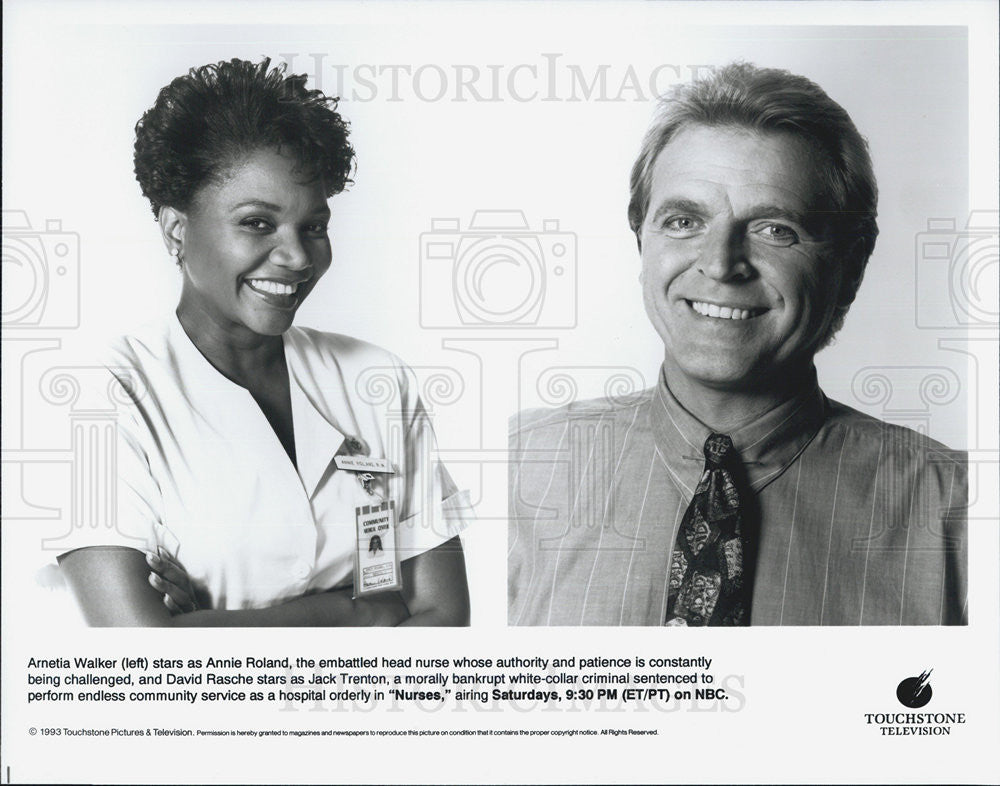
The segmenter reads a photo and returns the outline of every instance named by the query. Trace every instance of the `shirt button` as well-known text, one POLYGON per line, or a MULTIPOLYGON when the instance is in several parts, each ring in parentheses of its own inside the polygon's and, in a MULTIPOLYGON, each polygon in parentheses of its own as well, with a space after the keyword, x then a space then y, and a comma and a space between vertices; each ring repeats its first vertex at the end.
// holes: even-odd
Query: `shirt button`
POLYGON ((311 565, 307 562, 303 560, 297 560, 292 566, 292 575, 298 579, 305 579, 311 572, 311 565))

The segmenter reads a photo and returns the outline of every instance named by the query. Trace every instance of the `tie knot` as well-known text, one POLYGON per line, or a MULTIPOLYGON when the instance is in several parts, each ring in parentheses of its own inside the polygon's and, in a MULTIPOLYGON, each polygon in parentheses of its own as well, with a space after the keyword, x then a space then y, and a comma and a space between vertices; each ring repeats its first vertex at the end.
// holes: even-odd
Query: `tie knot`
POLYGON ((728 435, 712 433, 706 440, 704 447, 704 452, 706 460, 710 465, 716 466, 720 466, 725 462, 726 458, 734 452, 734 447, 732 441, 728 435))

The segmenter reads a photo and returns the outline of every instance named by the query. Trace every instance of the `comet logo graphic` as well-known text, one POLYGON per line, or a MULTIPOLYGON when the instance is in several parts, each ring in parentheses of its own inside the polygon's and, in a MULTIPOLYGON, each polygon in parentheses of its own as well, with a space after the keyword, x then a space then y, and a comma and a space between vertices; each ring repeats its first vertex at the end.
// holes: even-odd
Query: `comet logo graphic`
POLYGON ((896 696, 902 705, 909 708, 920 708, 928 704, 932 696, 932 688, 929 682, 929 678, 932 670, 922 672, 918 677, 908 677, 901 681, 897 687, 896 696))

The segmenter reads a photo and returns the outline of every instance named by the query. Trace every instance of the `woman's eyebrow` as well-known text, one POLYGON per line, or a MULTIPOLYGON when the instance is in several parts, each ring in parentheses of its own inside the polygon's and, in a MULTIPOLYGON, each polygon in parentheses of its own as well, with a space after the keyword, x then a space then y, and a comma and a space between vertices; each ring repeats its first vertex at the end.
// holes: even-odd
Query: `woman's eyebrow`
MULTIPOLYGON (((264 200, 254 199, 241 201, 231 208, 230 212, 235 212, 243 208, 249 207, 266 210, 277 213, 282 211, 281 206, 264 200)), ((331 213, 329 206, 325 203, 310 212, 310 216, 330 218, 331 213)))
POLYGON ((253 199, 243 201, 235 205, 231 209, 232 212, 245 207, 255 207, 274 211, 278 211, 282 208, 280 206, 263 200, 253 199))

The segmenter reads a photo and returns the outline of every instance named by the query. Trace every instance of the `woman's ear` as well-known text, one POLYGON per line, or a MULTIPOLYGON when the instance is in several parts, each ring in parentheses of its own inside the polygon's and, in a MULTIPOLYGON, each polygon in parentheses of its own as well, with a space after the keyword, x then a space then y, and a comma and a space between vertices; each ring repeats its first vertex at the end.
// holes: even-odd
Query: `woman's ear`
POLYGON ((184 236, 186 225, 186 215, 173 207, 160 207, 158 219, 162 237, 169 254, 179 260, 183 260, 183 252, 184 236))

